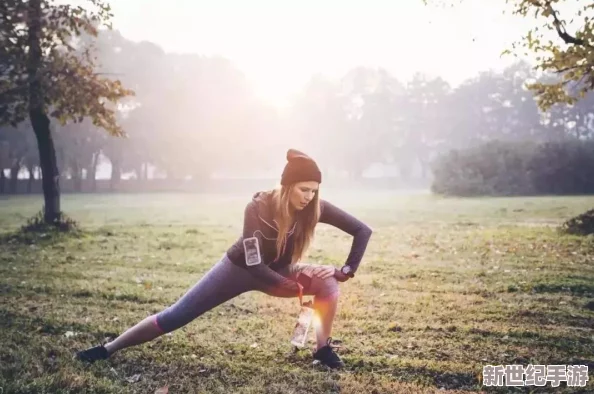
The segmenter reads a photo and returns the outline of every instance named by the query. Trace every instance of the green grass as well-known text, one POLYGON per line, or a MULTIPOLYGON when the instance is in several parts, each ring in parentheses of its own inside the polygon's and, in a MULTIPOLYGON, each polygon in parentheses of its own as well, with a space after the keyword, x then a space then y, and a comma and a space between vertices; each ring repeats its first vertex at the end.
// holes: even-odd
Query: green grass
MULTIPOLYGON (((206 313, 183 328, 140 346, 121 351, 111 359, 88 366, 71 359, 74 352, 116 334, 172 303, 195 283, 219 258, 242 230, 242 211, 251 194, 236 196, 181 194, 107 195, 65 195, 62 209, 81 224, 84 231, 76 236, 14 236, 14 232, 41 208, 41 197, 0 198, 0 355, 0 386, 4 393, 151 393, 166 385, 171 393, 352 393, 531 392, 527 389, 488 388, 480 384, 484 364, 588 364, 591 378, 585 389, 546 386, 548 392, 592 392, 594 388, 594 238, 558 235, 556 228, 563 220, 594 207, 594 197, 485 198, 467 199, 442 198, 424 194, 332 192, 323 196, 367 222, 375 231, 356 279, 341 285, 342 296, 332 336, 343 341, 340 352, 348 368, 337 373, 312 365, 310 350, 294 351, 288 341, 299 309, 296 300, 274 298, 250 292, 206 313)), ((320 224, 309 260, 340 266, 348 254, 351 238, 330 226, 320 224)))

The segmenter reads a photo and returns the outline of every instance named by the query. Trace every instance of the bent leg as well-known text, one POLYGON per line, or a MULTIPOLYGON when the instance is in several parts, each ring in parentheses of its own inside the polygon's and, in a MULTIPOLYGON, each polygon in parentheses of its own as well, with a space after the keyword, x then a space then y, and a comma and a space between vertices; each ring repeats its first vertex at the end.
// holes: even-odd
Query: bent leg
POLYGON ((225 302, 245 292, 253 289, 254 285, 253 280, 247 271, 235 265, 225 257, 224 257, 175 303, 164 310, 158 313, 148 317, 129 329, 113 341, 104 346, 110 354, 127 347, 142 344, 164 334, 175 330, 187 324, 204 313, 225 302))
MULTIPOLYGON (((314 302, 313 306, 320 323, 316 325, 316 340, 318 349, 327 345, 327 342, 331 335, 334 318, 337 310, 338 300, 340 294, 338 282, 333 276, 324 280, 314 276, 311 279, 311 283, 309 287, 304 289, 304 295, 314 295, 314 302)), ((284 276, 289 277, 295 280, 300 273, 307 273, 310 269, 308 264, 298 263, 290 266, 278 272, 284 276)), ((274 289, 264 289, 263 291, 269 295, 280 296, 274 289)))

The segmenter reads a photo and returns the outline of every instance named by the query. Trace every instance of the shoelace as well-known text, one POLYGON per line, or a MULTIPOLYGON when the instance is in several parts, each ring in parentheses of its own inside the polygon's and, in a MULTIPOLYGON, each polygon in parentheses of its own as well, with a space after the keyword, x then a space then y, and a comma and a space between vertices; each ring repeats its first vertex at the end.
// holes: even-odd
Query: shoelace
POLYGON ((335 349, 339 349, 342 347, 339 345, 333 344, 332 341, 332 337, 329 337, 327 340, 327 345, 330 349, 334 350, 335 349))

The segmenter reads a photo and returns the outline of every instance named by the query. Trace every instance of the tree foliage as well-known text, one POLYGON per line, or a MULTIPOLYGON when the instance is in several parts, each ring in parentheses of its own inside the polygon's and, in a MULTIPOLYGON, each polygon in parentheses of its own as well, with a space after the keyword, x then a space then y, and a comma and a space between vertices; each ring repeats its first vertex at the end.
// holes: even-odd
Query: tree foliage
POLYGON ((34 78, 40 83, 43 94, 43 110, 63 124, 69 121, 81 122, 86 117, 92 119, 93 124, 115 135, 123 135, 123 130, 117 123, 114 110, 116 103, 121 99, 134 93, 130 90, 125 89, 118 80, 104 76, 97 72, 99 66, 96 61, 92 38, 97 36, 100 28, 109 27, 109 20, 112 16, 110 7, 106 2, 99 0, 87 0, 87 7, 58 4, 52 0, 41 1, 40 33, 39 42, 42 55, 40 66, 33 77, 29 75, 28 65, 30 16, 27 1, 17 0, 3 0, 0 5, 0 124, 9 124, 15 126, 25 120, 28 115, 29 102, 28 89, 34 78))
MULTIPOLYGON (((280 164, 270 152, 298 146, 319 158, 320 165, 335 178, 345 174, 358 179, 371 167, 378 165, 405 180, 428 179, 431 160, 452 149, 472 148, 489 141, 554 141, 566 139, 592 139, 594 132, 593 94, 571 105, 560 103, 544 112, 532 93, 524 89, 527 81, 549 86, 558 82, 556 73, 537 75, 533 67, 520 61, 500 72, 481 72, 455 87, 440 79, 417 74, 410 81, 401 81, 380 68, 356 67, 337 78, 314 77, 287 109, 279 109, 256 100, 242 72, 225 58, 169 53, 152 42, 131 42, 115 30, 99 29, 100 19, 91 19, 88 24, 91 34, 81 28, 79 37, 75 31, 57 53, 64 59, 89 57, 88 68, 73 74, 93 76, 93 82, 84 83, 83 77, 66 83, 61 73, 68 61, 60 63, 49 55, 42 59, 53 74, 45 89, 60 100, 48 99, 48 111, 61 119, 78 120, 76 124, 51 124, 60 176, 79 184, 85 177, 93 182, 97 166, 102 162, 111 164, 114 184, 122 177, 135 177, 141 181, 148 177, 204 180, 212 175, 255 176, 271 171, 280 164), (125 140, 100 131, 107 124, 114 124, 112 135, 127 134, 125 140), (135 96, 124 101, 122 84, 135 90, 135 96), (97 86, 106 88, 114 96, 103 95, 97 86), (94 123, 91 113, 100 114, 94 123), (103 111, 113 111, 107 116, 100 116, 103 111)), ((19 122, 17 128, 0 128, 0 141, 8 142, 10 159, 2 160, 8 173, 37 166, 13 131, 31 129, 30 122, 19 122)), ((7 94, 18 88, 13 77, 19 72, 7 67, 12 76, 1 80, 7 94)), ((27 109, 27 95, 18 95, 4 103, 27 109)), ((20 50, 16 43, 0 48, 3 55, 20 50)), ((23 118, 13 116, 24 111, 10 110, 13 123, 23 118)), ((10 60, 22 59, 25 51, 10 60)), ((70 13, 79 12, 73 7, 67 7, 70 13)))
POLYGON ((521 40, 513 45, 513 49, 521 48, 536 55, 537 68, 543 72, 556 74, 558 78, 555 82, 549 83, 538 82, 528 84, 529 89, 536 94, 540 106, 544 111, 559 103, 573 104, 585 97, 588 92, 594 89, 594 36, 592 31, 594 14, 594 3, 582 0, 506 0, 512 7, 512 14, 534 19, 535 25, 521 40), (569 10, 570 6, 575 9, 569 10))
MULTIPOLYGON (((535 94, 539 107, 545 112, 557 104, 574 104, 579 100, 585 98, 588 92, 594 90, 594 36, 592 29, 594 22, 594 3, 588 0, 505 0, 507 13, 532 20, 534 24, 522 37, 513 43, 503 54, 524 55, 533 55, 536 62, 535 69, 555 77, 551 80, 527 83, 527 87, 535 94)), ((454 6, 468 0, 421 0, 426 5, 454 6)))
POLYGON ((493 196, 512 195, 539 195, 590 194, 594 193, 594 141, 565 140, 561 141, 538 142, 528 141, 520 143, 515 141, 492 141, 470 148, 453 150, 441 156, 433 163, 435 176, 432 186, 432 192, 446 195, 463 196, 489 195, 493 196))
MULTIPOLYGON (((17 126, 28 117, 36 138, 39 155, 44 198, 44 223, 56 227, 64 217, 60 205, 60 176, 50 118, 58 119, 62 126, 69 121, 80 122, 87 118, 91 119, 93 124, 114 135, 122 135, 123 131, 117 123, 114 109, 118 101, 133 92, 123 88, 119 81, 97 75, 92 43, 100 28, 105 27, 111 16, 109 5, 101 0, 86 0, 87 7, 59 4, 53 0, 4 0, 0 5, 0 118, 0 124, 17 126)), ((11 177, 16 181, 17 171, 12 171, 11 177)))

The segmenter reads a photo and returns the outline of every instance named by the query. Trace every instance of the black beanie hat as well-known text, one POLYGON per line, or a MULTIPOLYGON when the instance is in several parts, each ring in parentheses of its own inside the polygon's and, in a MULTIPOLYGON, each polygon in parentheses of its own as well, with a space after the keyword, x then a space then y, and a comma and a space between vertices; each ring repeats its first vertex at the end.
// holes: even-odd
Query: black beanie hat
POLYGON ((315 161, 306 154, 294 149, 288 149, 286 158, 288 162, 285 166, 281 179, 281 185, 287 185, 299 182, 314 181, 321 183, 321 173, 315 161))

